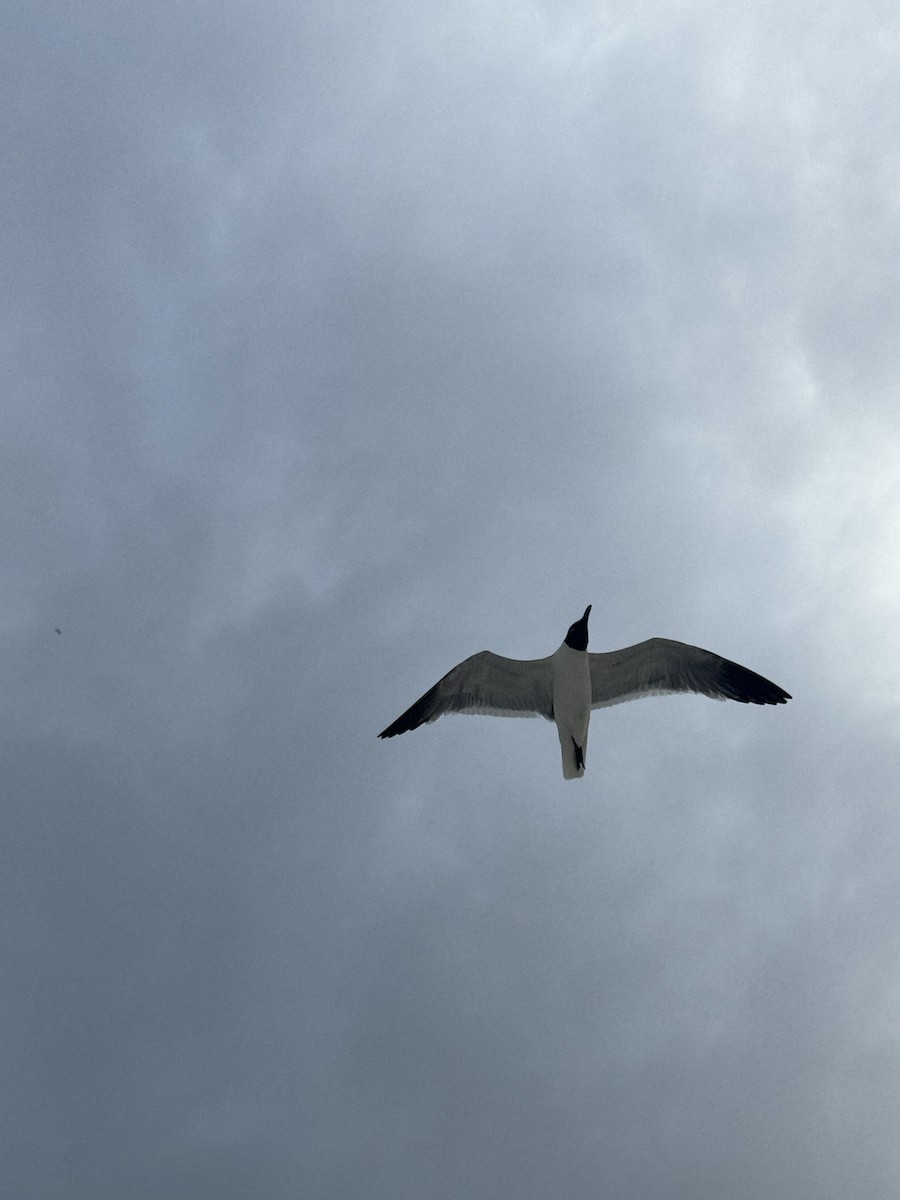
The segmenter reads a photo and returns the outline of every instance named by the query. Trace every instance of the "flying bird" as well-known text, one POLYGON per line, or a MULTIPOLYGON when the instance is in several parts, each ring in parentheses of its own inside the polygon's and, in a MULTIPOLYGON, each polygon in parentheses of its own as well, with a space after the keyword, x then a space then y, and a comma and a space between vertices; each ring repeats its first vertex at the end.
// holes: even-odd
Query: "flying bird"
POLYGON ((561 750, 563 776, 566 780, 584 776, 590 710, 649 695, 689 692, 702 694, 714 699, 757 704, 784 704, 792 697, 780 687, 745 667, 706 650, 670 639, 653 638, 630 647, 606 653, 587 653, 590 604, 581 619, 571 625, 561 646, 551 656, 533 660, 516 660, 485 651, 472 655, 451 670, 380 734, 379 738, 390 738, 434 721, 446 713, 472 713, 517 717, 541 716, 556 723, 561 750))

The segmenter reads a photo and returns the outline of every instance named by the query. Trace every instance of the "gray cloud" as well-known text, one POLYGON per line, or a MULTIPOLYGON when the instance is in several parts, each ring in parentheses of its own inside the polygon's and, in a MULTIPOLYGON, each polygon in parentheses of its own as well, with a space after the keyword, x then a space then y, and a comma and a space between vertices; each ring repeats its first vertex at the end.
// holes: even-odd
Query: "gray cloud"
POLYGON ((887 18, 834 2, 822 11, 559 5, 354 9, 190 5, 166 14, 128 6, 32 7, 2 16, 4 264, 0 602, 3 958, 7 965, 2 1101, 7 1187, 21 1197, 417 1197, 875 1197, 897 1192, 896 680, 897 606, 896 232, 887 18), (586 780, 563 787, 554 731, 541 722, 447 721, 385 745, 375 733, 455 662, 480 648, 526 657, 550 652, 588 601, 593 649, 663 634, 710 646, 784 684, 796 699, 777 713, 683 697, 596 713, 586 780))

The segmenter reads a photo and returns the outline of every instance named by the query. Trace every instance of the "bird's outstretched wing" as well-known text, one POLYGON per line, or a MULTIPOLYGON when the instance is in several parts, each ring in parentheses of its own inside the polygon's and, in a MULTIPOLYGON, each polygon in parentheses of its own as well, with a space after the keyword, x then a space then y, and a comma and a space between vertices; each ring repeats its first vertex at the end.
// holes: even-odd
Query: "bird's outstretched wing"
POLYGON ((552 720, 552 682, 551 659, 521 660, 506 658, 486 650, 468 658, 456 666, 378 736, 385 739, 396 736, 451 712, 519 717, 541 716, 552 720))
POLYGON ((667 639, 655 638, 609 653, 589 653, 592 688, 592 708, 602 707, 649 695, 683 692, 694 692, 716 699, 727 699, 760 705, 785 703, 792 697, 777 685, 741 665, 698 647, 667 639))

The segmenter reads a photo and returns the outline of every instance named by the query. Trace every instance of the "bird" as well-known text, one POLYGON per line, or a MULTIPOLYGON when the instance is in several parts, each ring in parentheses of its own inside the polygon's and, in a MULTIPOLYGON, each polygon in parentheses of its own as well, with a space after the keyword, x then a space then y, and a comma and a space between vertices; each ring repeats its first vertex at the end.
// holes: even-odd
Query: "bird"
POLYGON ((433 722, 447 712, 519 717, 541 716, 556 724, 561 749, 563 777, 567 780, 584 777, 590 714, 595 709, 646 696, 690 692, 716 699, 761 705, 784 704, 793 697, 782 688, 745 667, 705 649, 666 638, 653 638, 622 649, 598 653, 588 653, 588 622, 592 605, 588 605, 582 617, 571 625, 560 647, 550 657, 519 661, 484 650, 460 662, 377 736, 384 740, 433 722))

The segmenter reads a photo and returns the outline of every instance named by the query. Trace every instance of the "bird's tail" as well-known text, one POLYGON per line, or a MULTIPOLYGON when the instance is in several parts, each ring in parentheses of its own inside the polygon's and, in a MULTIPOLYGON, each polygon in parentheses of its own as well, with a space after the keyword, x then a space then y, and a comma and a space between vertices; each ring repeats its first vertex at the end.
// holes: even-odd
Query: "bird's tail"
POLYGON ((561 739, 562 764, 564 779, 581 778, 585 772, 586 738, 584 745, 579 746, 571 735, 561 739))

